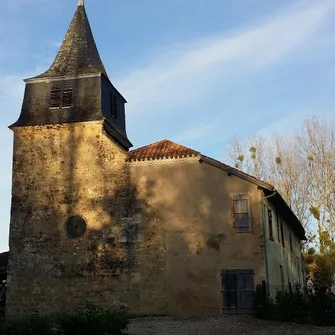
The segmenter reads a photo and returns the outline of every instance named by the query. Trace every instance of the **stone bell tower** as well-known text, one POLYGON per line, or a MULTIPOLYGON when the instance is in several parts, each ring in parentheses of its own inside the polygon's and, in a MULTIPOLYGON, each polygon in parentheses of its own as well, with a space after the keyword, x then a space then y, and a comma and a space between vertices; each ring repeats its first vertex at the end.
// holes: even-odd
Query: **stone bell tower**
POLYGON ((47 313, 70 307, 85 298, 99 298, 98 304, 111 303, 111 292, 106 288, 112 285, 112 274, 120 270, 118 266, 129 266, 124 259, 124 249, 118 246, 116 237, 121 229, 116 223, 130 207, 129 202, 132 197, 126 163, 127 152, 132 145, 127 138, 125 120, 125 99, 111 83, 99 55, 90 26, 83 1, 79 0, 78 6, 56 58, 49 69, 41 75, 27 79, 21 114, 16 122, 10 126, 14 133, 12 197, 9 245, 10 249, 8 272, 7 315, 24 315, 35 309, 47 313))
POLYGON ((25 80, 26 88, 21 114, 18 120, 10 127, 14 130, 15 127, 72 123, 76 122, 101 121, 113 140, 126 151, 132 146, 126 135, 125 116, 125 105, 126 101, 111 83, 102 62, 95 43, 84 5, 83 0, 79 0, 79 4, 63 42, 53 63, 47 71, 40 75, 25 80))

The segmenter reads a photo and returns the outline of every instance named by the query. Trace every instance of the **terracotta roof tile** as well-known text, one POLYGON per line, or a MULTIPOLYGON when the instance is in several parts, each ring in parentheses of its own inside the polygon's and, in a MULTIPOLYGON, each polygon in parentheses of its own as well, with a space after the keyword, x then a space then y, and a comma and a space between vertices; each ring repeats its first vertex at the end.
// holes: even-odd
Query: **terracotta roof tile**
POLYGON ((139 161, 159 159, 168 158, 180 158, 185 157, 200 156, 200 152, 191 149, 168 140, 163 140, 134 150, 133 150, 128 153, 127 161, 139 161))

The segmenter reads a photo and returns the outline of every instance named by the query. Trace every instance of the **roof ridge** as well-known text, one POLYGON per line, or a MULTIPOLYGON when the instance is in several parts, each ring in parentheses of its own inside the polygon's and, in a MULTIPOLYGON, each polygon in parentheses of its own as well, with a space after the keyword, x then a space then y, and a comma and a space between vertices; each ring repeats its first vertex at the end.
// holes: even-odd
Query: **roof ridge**
MULTIPOLYGON (((171 157, 171 153, 166 156, 166 153, 170 151, 168 145, 164 145, 159 148, 159 144, 169 144, 175 146, 175 150, 178 149, 183 148, 188 150, 188 157, 192 154, 201 155, 200 159, 217 167, 222 168, 231 173, 241 177, 269 190, 273 190, 274 186, 260 179, 228 165, 220 161, 205 155, 200 152, 180 144, 167 139, 164 139, 132 150, 128 152, 128 161, 138 160, 153 159, 160 159, 164 157, 167 158, 171 157), (144 150, 152 148, 151 152, 149 153, 144 150)), ((176 158, 183 158, 183 152, 179 151, 179 155, 177 154, 176 158)))
MULTIPOLYGON (((141 147, 136 148, 131 150, 130 152, 133 152, 150 146, 157 145, 161 143, 167 142, 173 144, 183 147, 190 149, 190 148, 187 147, 183 145, 167 139, 165 139, 163 140, 157 141, 143 146, 141 147)), ((191 150, 193 150, 192 148, 191 150)))
POLYGON ((150 159, 150 160, 166 158, 179 158, 197 156, 201 154, 201 153, 185 146, 177 143, 166 139, 129 151, 127 161, 138 161, 150 159))
POLYGON ((276 188, 271 184, 251 175, 235 168, 220 161, 202 154, 201 155, 201 159, 209 163, 215 163, 212 165, 221 165, 217 167, 221 167, 226 170, 227 170, 231 173, 241 177, 244 177, 251 181, 252 180, 257 184, 260 186, 268 189, 272 190, 276 188))

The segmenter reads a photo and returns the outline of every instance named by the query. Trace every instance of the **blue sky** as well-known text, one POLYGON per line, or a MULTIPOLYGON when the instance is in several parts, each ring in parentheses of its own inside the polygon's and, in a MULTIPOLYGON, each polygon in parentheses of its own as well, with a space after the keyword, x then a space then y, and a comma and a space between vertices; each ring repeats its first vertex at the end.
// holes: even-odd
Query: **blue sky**
MULTIPOLYGON (((93 31, 101 56, 112 82, 127 99, 128 135, 136 148, 166 138, 191 147, 217 159, 225 160, 225 149, 232 137, 244 138, 257 131, 268 137, 274 132, 291 134, 309 115, 316 114, 330 120, 335 120, 335 0, 252 0, 85 0, 86 7, 93 31)), ((61 43, 77 5, 77 0, 0 0, 0 144, 2 156, 0 170, 0 251, 7 250, 11 184, 12 132, 6 127, 18 118, 22 101, 24 85, 22 79, 41 73, 49 67, 61 43)))

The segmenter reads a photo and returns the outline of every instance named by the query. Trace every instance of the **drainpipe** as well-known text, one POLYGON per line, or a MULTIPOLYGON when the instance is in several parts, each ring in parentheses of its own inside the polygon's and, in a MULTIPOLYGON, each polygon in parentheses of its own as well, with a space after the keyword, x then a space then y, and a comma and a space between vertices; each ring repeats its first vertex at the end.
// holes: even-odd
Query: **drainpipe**
POLYGON ((265 231, 266 233, 265 220, 265 216, 263 203, 264 201, 265 200, 276 195, 278 191, 274 191, 273 193, 269 195, 262 198, 261 200, 262 214, 263 228, 264 246, 265 259, 266 271, 266 285, 267 293, 269 293, 269 278, 268 261, 268 255, 266 251, 267 247, 267 241, 265 231))
POLYGON ((263 202, 264 200, 269 198, 277 194, 277 191, 274 191, 274 193, 267 196, 263 197, 261 201, 263 202))

